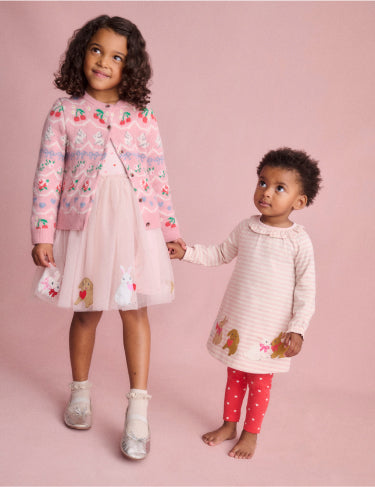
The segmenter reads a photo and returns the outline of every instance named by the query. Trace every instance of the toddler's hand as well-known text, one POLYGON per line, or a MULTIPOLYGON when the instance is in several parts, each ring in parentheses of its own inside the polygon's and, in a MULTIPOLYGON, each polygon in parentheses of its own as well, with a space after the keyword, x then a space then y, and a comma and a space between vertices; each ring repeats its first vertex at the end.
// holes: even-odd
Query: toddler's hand
POLYGON ((53 252, 53 245, 46 243, 41 243, 35 245, 32 250, 32 256, 34 263, 38 266, 47 267, 51 264, 54 266, 56 266, 54 259, 53 252))
POLYGON ((290 333, 287 333, 284 339, 284 344, 288 347, 286 351, 285 352, 285 356, 288 357, 292 357, 298 354, 301 350, 303 343, 303 339, 301 335, 293 332, 288 332, 290 333))
MULTIPOLYGON (((174 242, 168 242, 167 245, 169 253, 171 259, 177 259, 177 258, 181 260, 184 256, 186 251, 182 246, 180 243, 174 242)), ((185 247, 186 249, 186 245, 185 243, 185 247)))

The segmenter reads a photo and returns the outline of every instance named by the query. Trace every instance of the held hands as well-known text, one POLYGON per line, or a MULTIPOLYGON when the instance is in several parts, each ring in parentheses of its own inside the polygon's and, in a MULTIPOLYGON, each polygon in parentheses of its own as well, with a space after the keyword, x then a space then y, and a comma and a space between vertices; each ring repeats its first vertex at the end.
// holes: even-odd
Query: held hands
POLYGON ((167 245, 170 257, 170 259, 180 259, 180 260, 184 257, 186 250, 186 246, 185 242, 181 239, 179 239, 173 242, 168 242, 167 245))
POLYGON ((287 333, 283 341, 286 346, 288 347, 285 352, 285 356, 288 357, 292 357, 297 355, 301 350, 303 342, 303 337, 299 334, 292 332, 288 332, 290 333, 287 333))
POLYGON ((34 263, 38 266, 47 267, 51 264, 54 266, 56 266, 53 254, 53 244, 44 243, 40 243, 35 245, 32 250, 32 256, 34 263))

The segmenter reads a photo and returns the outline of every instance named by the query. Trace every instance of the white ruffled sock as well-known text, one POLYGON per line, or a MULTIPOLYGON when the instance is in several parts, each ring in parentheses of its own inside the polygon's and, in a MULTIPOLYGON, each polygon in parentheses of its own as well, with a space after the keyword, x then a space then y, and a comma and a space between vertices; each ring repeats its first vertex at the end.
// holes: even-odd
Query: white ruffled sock
POLYGON ((137 438, 147 438, 149 434, 148 419, 147 412, 149 400, 151 397, 147 392, 147 390, 134 389, 130 389, 130 391, 127 395, 128 401, 128 405, 125 423, 127 433, 130 433, 137 438))
POLYGON ((90 409, 90 395, 91 383, 87 380, 85 381, 73 381, 71 384, 71 397, 69 405, 69 408, 73 408, 78 406, 81 409, 90 409))

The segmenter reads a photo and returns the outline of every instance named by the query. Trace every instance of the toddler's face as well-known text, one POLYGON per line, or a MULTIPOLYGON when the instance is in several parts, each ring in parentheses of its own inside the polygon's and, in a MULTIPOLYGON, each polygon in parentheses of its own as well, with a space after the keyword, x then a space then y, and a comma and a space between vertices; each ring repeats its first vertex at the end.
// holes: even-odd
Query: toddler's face
POLYGON ((102 28, 95 33, 88 44, 84 62, 84 73, 88 83, 87 92, 96 99, 105 103, 118 99, 118 87, 121 82, 123 69, 127 52, 127 38, 111 30, 102 28))
POLYGON ((257 209, 262 215, 261 221, 266 224, 277 226, 289 226, 291 223, 288 218, 291 212, 295 209, 302 209, 306 204, 307 200, 306 196, 302 194, 302 188, 297 171, 277 167, 265 166, 260 173, 258 183, 254 195, 254 203, 257 209))

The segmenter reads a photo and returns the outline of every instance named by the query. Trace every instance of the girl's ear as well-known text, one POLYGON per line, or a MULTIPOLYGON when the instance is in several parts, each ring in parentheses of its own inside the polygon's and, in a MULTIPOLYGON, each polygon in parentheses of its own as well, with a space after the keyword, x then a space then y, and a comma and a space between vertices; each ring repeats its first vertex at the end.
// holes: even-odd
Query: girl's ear
POLYGON ((293 209, 296 210, 300 210, 304 208, 307 204, 307 197, 308 196, 300 194, 296 199, 293 205, 293 209))

